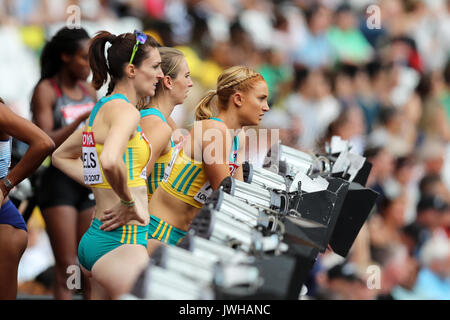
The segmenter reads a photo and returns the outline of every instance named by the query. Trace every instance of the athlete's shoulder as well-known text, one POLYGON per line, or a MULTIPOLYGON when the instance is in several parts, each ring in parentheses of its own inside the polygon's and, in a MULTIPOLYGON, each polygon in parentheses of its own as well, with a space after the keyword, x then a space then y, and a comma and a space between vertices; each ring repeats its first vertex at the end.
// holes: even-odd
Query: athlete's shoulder
POLYGON ((44 79, 40 81, 39 81, 35 88, 34 89, 33 94, 33 98, 45 99, 47 101, 52 100, 56 100, 57 96, 57 94, 55 86, 51 81, 50 79, 44 79))
POLYGON ((218 129, 225 132, 228 128, 227 128, 226 124, 220 121, 215 120, 211 119, 203 119, 205 120, 196 121, 194 122, 194 126, 198 127, 196 128, 200 127, 205 130, 206 129, 218 129))

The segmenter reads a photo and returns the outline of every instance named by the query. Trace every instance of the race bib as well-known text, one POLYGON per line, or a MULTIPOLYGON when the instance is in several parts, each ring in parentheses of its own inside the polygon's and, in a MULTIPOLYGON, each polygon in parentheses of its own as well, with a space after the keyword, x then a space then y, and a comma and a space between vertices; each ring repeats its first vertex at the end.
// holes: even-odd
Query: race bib
POLYGON ((173 149, 172 153, 171 158, 166 168, 165 168, 163 180, 165 182, 167 182, 174 165, 179 153, 181 150, 183 146, 183 144, 181 141, 180 143, 176 145, 173 149))
MULTIPOLYGON (((207 203, 206 202, 206 199, 212 194, 213 190, 208 180, 202 187, 199 191, 194 197, 194 201, 195 200, 203 204, 207 203)), ((229 163, 229 167, 230 175, 233 176, 236 171, 239 167, 239 165, 234 163, 229 163)))
POLYGON ((82 154, 84 174, 84 183, 88 185, 104 183, 103 182, 99 161, 97 151, 95 146, 95 142, 93 132, 82 132, 82 154))
POLYGON ((208 180, 202 187, 199 191, 194 197, 194 201, 195 200, 200 203, 204 204, 206 203, 206 199, 212 194, 213 190, 208 180))
POLYGON ((150 163, 152 155, 152 149, 151 145, 149 141, 146 137, 142 131, 141 133, 140 133, 142 137, 149 147, 150 153, 149 159, 146 165, 140 174, 139 177, 144 179, 147 180, 147 168, 149 163, 150 163))
POLYGON ((239 167, 239 165, 234 163, 229 163, 229 167, 230 175, 233 176, 236 171, 239 167))

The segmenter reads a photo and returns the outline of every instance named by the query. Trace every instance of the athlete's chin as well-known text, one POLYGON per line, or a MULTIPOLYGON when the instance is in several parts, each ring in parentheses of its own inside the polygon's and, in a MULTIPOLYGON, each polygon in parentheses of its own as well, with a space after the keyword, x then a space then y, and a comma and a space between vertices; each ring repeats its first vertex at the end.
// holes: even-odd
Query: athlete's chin
POLYGON ((249 121, 244 125, 242 126, 258 126, 260 122, 261 121, 256 121, 257 120, 253 121, 249 121))
POLYGON ((262 117, 259 117, 259 118, 255 120, 253 125, 259 125, 261 123, 262 117))
POLYGON ((148 94, 147 95, 151 97, 153 97, 155 94, 155 89, 150 89, 149 91, 148 89, 148 94))
POLYGON ((78 79, 82 81, 87 81, 87 80, 90 75, 90 70, 86 71, 83 72, 82 70, 78 75, 78 79))

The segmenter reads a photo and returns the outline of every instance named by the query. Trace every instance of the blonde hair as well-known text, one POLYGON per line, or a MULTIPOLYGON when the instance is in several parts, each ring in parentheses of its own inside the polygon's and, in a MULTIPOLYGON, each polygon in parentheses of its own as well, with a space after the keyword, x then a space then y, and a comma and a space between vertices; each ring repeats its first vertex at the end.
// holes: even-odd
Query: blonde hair
POLYGON ((214 109, 214 105, 212 102, 217 95, 217 108, 226 109, 229 97, 237 91, 241 91, 245 92, 252 88, 255 83, 264 79, 260 74, 245 66, 235 66, 225 70, 218 78, 217 83, 217 89, 209 91, 201 100, 195 109, 196 120, 202 120, 212 118, 216 112, 214 109))
MULTIPOLYGON (((174 48, 168 47, 162 47, 158 48, 161 58, 161 68, 164 76, 169 76, 173 79, 175 79, 179 73, 180 65, 184 58, 184 54, 179 50, 174 48)), ((164 91, 164 85, 162 80, 157 84, 155 96, 159 94, 164 91)))
MULTIPOLYGON (((179 50, 174 48, 168 47, 160 47, 158 48, 161 58, 161 68, 164 76, 169 76, 174 79, 176 78, 179 72, 180 65, 184 58, 184 54, 179 50)), ((151 106, 152 101, 152 97, 144 97, 138 102, 137 106, 138 110, 145 109, 151 106)), ((155 97, 164 92, 164 88, 163 79, 157 83, 155 93, 155 97)))

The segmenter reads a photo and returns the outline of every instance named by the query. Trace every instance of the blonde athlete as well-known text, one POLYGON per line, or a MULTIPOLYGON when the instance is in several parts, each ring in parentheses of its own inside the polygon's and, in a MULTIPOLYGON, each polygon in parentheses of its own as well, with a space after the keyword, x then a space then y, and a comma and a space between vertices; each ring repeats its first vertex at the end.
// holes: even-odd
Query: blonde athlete
MULTIPOLYGON (((147 168, 148 182, 148 200, 150 201, 153 194, 155 192, 164 176, 164 172, 171 158, 173 148, 175 144, 171 137, 174 128, 167 121, 171 121, 170 116, 175 106, 182 103, 185 99, 189 90, 193 85, 190 75, 190 71, 186 60, 182 52, 174 48, 162 47, 159 50, 161 57, 161 67, 164 74, 164 78, 160 82, 157 87, 155 96, 151 98, 149 104, 140 110, 141 118, 140 124, 144 133, 149 140, 152 148, 152 154, 150 162, 147 168)), ((152 215, 150 217, 150 228, 159 223, 159 219, 152 215)))
MULTIPOLYGON (((238 179, 243 180, 243 174, 241 164, 244 158, 244 149, 245 134, 243 130, 243 126, 258 125, 262 117, 269 109, 267 102, 268 96, 267 84, 261 75, 244 66, 237 66, 225 70, 219 77, 217 83, 217 89, 210 92, 201 100, 196 110, 196 121, 189 135, 179 144, 174 149, 160 186, 154 193, 149 205, 150 212, 158 223, 150 226, 149 240, 149 248, 150 252, 163 241, 171 244, 178 242, 187 231, 191 222, 200 209, 211 192, 217 189, 225 177, 232 175, 238 179)), ((121 218, 117 212, 111 212, 102 219, 105 230, 114 229, 118 224, 121 218)))

